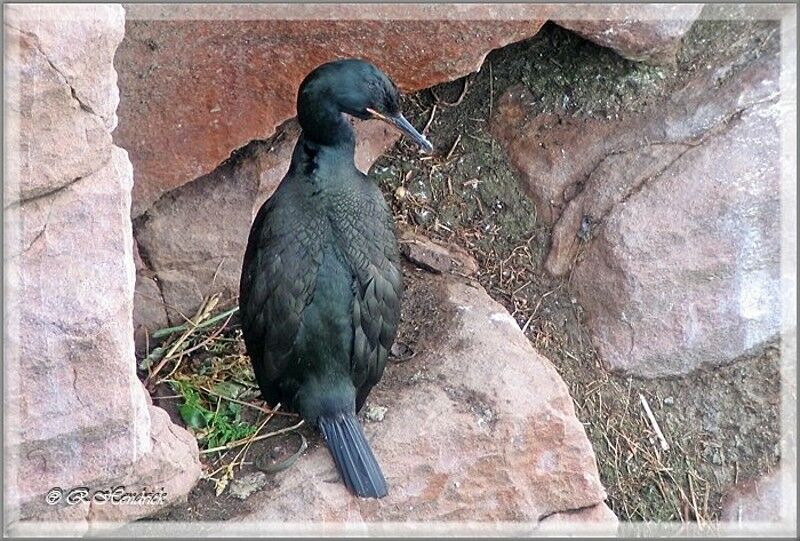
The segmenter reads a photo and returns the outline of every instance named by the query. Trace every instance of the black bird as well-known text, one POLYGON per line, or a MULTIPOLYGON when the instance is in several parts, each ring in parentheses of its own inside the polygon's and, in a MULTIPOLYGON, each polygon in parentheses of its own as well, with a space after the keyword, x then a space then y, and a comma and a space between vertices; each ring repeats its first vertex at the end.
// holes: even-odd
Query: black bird
POLYGON ((320 65, 305 78, 298 91, 297 112, 302 132, 294 149, 290 168, 272 197, 260 208, 249 235, 240 284, 240 307, 245 343, 264 399, 269 403, 283 402, 320 430, 346 486, 360 497, 385 497, 387 484, 356 417, 372 388, 381 377, 397 329, 402 289, 402 276, 391 214, 376 183, 354 166, 355 137, 347 115, 361 119, 379 118, 398 128, 429 153, 434 147, 400 114, 398 87, 380 70, 364 60, 346 59, 320 65))

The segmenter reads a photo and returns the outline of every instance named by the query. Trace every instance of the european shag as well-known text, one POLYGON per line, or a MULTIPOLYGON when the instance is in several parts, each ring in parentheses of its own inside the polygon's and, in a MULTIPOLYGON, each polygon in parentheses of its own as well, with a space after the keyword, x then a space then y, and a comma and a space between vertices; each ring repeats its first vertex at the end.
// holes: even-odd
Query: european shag
POLYGON ((297 113, 302 132, 296 144, 289 169, 273 196, 260 208, 249 235, 240 284, 240 308, 244 340, 264 399, 271 404, 281 402, 300 414, 307 422, 319 428, 345 485, 360 497, 384 497, 387 492, 386 481, 356 417, 372 388, 381 378, 399 321, 402 280, 399 255, 391 214, 377 184, 354 165, 355 136, 346 115, 362 119, 378 118, 393 125, 428 152, 434 148, 401 114, 398 88, 379 68, 363 60, 347 59, 321 65, 308 74, 298 90, 297 113))

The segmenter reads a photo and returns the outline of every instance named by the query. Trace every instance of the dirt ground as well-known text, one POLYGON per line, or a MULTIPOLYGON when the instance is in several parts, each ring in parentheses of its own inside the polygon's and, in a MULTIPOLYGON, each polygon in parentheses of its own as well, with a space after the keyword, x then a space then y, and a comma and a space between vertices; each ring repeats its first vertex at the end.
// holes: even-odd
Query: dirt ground
MULTIPOLYGON (((540 268, 549 245, 549 229, 537 223, 534 208, 522 192, 499 144, 489 134, 488 123, 495 100, 509 87, 523 81, 538 98, 537 105, 543 111, 560 109, 576 115, 610 115, 622 109, 635 109, 662 98, 698 66, 749 49, 754 56, 767 47, 775 47, 779 36, 773 23, 698 21, 687 36, 677 66, 657 68, 634 64, 549 23, 532 39, 490 53, 478 74, 406 97, 404 108, 413 125, 423 128, 441 153, 426 160, 403 141, 374 165, 371 171, 392 203, 397 222, 419 228, 429 236, 461 245, 480 263, 479 280, 491 296, 507 307, 536 348, 553 362, 571 390, 578 414, 593 445, 610 506, 622 521, 713 521, 719 517, 721 496, 734 484, 770 471, 779 460, 780 359, 777 347, 771 347, 759 357, 741 360, 727 367, 673 379, 645 380, 611 375, 603 369, 584 324, 582 311, 567 280, 554 280, 540 268), (671 448, 662 452, 643 409, 640 394, 649 403, 671 448)), ((161 513, 156 520, 223 520, 246 510, 247 503, 232 498, 226 493, 216 498, 212 482, 200 481, 186 505, 161 513)), ((270 449, 261 441, 248 452, 253 457, 270 449)), ((160 405, 175 403, 174 398, 155 401, 160 405)), ((309 434, 309 442, 316 446, 320 442, 309 434)), ((227 334, 233 344, 237 335, 227 334)))

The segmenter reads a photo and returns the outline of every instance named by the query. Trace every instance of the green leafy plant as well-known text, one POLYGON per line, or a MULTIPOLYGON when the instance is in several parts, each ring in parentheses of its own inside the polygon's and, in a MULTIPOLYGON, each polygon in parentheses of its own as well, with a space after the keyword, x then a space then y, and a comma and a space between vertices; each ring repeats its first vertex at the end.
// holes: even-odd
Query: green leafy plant
POLYGON ((256 432, 257 427, 241 419, 241 405, 227 400, 226 397, 234 398, 234 394, 238 392, 237 385, 226 382, 224 386, 218 385, 215 391, 218 395, 212 410, 209 406, 212 398, 193 386, 189 380, 170 380, 171 387, 183 398, 183 403, 178 407, 179 414, 188 427, 192 429, 202 448, 207 449, 216 448, 252 435, 256 432))

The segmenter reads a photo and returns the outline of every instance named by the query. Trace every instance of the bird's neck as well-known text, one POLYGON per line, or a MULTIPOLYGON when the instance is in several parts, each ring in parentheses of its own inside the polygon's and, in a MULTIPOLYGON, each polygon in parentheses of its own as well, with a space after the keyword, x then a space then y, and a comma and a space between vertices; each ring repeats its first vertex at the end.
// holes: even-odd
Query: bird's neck
POLYGON ((321 146, 340 147, 350 147, 355 148, 355 136, 352 128, 345 116, 331 101, 320 99, 306 101, 298 112, 298 118, 300 125, 307 140, 321 146))
POLYGON ((342 171, 355 170, 354 157, 355 144, 352 129, 347 125, 352 137, 335 145, 321 144, 309 138, 307 133, 302 132, 295 146, 290 167, 290 172, 300 172, 306 178, 310 180, 317 179, 325 179, 329 180, 338 178, 342 171))

